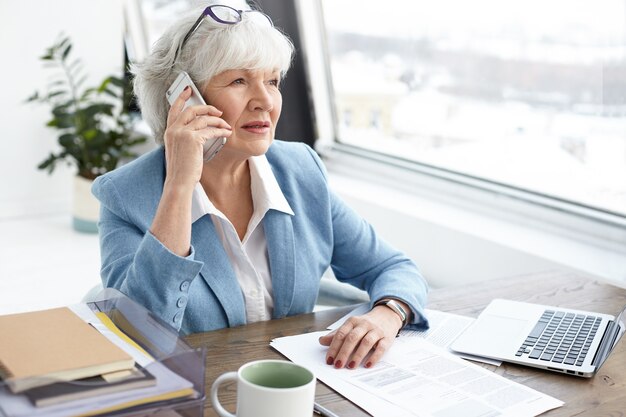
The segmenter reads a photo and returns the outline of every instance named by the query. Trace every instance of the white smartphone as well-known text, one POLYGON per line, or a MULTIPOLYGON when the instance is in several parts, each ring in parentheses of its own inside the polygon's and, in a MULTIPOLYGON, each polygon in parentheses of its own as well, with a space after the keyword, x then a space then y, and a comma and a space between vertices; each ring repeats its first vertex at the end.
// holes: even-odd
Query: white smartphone
MULTIPOLYGON (((194 105, 204 105, 206 104, 202 96, 188 74, 183 70, 177 77, 170 87, 166 92, 166 97, 170 105, 176 100, 185 88, 186 86, 190 86, 192 90, 192 96, 186 101, 185 108, 194 105)), ((204 143, 203 150, 203 157, 205 162, 210 160, 220 151, 227 141, 227 137, 215 138, 217 139, 208 140, 204 143)))

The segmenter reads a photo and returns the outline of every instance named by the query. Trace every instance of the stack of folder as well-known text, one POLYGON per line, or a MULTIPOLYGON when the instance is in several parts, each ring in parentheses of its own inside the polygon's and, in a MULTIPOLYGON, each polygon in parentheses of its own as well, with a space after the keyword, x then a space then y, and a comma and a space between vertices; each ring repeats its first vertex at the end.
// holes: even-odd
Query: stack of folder
MULTIPOLYGON (((203 376, 190 375, 180 366, 167 366, 176 362, 176 357, 191 353, 194 358, 201 359, 201 372, 205 371, 203 352, 194 352, 173 335, 174 344, 160 346, 152 343, 153 352, 149 352, 116 325, 109 316, 113 313, 122 318, 127 330, 132 329, 133 335, 146 341, 139 326, 130 325, 128 317, 115 308, 107 314, 95 303, 46 310, 0 316, 0 416, 22 417, 63 417, 100 415, 114 412, 118 415, 124 415, 124 411, 148 410, 157 406, 161 409, 178 404, 204 402, 203 376)), ((171 335, 171 330, 152 320, 149 331, 171 335)), ((149 313, 134 309, 130 315, 137 319, 136 311, 145 319, 149 313)), ((135 309, 140 307, 125 299, 125 303, 135 309)), ((124 298, 119 292, 114 298, 124 298)))

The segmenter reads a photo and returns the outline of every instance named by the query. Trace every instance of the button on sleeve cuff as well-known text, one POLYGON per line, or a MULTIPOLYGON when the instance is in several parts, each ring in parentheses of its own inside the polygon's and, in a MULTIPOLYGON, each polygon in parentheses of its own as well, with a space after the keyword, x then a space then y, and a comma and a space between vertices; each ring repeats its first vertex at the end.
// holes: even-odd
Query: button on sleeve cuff
POLYGON ((188 256, 182 257, 175 254, 166 247, 151 233, 147 232, 135 256, 133 279, 127 280, 127 294, 140 302, 175 328, 179 329, 183 320, 184 310, 187 304, 187 294, 192 282, 199 273, 203 266, 203 262, 194 260, 195 256, 194 248, 192 246, 188 256))

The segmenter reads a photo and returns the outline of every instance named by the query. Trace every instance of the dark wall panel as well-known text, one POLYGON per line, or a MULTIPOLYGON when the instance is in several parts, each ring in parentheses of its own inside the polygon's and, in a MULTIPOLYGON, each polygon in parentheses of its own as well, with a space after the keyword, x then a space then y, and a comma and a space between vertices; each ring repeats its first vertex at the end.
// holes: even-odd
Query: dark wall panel
POLYGON ((292 66, 282 84, 283 105, 282 114, 276 132, 276 138, 285 140, 305 142, 311 146, 314 146, 314 114, 307 86, 306 71, 303 58, 301 40, 299 35, 294 0, 255 0, 263 11, 271 17, 276 27, 288 35, 294 44, 296 51, 292 66))

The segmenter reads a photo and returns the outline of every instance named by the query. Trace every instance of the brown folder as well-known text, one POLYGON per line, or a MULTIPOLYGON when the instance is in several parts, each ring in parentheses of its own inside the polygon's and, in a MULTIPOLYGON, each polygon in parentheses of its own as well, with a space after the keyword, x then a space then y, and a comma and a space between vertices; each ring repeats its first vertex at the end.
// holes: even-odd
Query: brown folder
POLYGON ((90 377, 116 371, 134 368, 134 359, 66 307, 53 309, 0 316, 0 378, 4 379, 11 390, 16 393, 28 389, 60 381, 66 381, 90 377))

